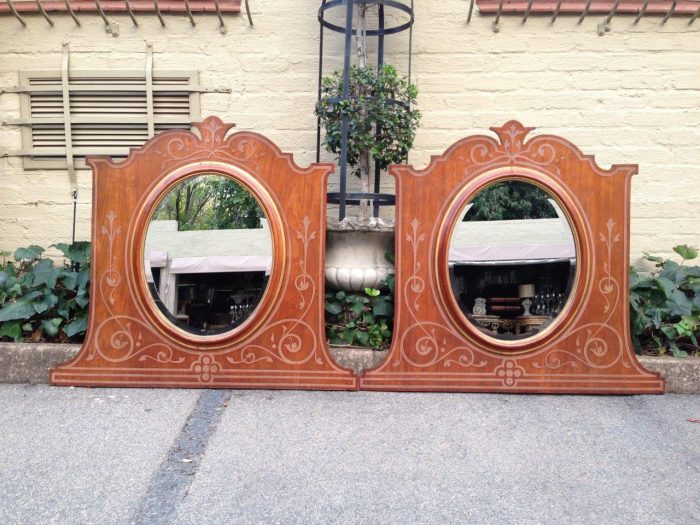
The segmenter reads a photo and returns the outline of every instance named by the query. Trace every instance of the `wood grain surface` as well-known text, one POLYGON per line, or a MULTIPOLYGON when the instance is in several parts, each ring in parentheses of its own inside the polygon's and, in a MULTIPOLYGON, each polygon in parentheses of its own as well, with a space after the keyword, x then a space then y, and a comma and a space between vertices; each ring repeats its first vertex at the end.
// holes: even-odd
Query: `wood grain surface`
POLYGON ((535 393, 663 393, 664 379, 640 366, 632 349, 629 328, 629 216, 631 176, 637 172, 637 165, 615 165, 606 171, 562 137, 542 135, 525 140, 531 130, 512 120, 501 127, 492 128, 499 140, 486 136, 470 136, 455 143, 441 156, 433 157, 427 169, 416 170, 409 166, 391 166, 390 171, 396 178, 397 206, 395 327, 391 350, 386 361, 375 369, 367 371, 360 377, 360 389, 375 390, 512 392, 535 393), (465 205, 485 186, 502 180, 520 180, 537 185, 555 197, 567 215, 575 237, 577 254, 577 274, 568 302, 553 324, 531 338, 504 342, 489 336, 470 323, 460 310, 451 289, 448 270, 450 234, 465 205))
POLYGON ((212 116, 196 126, 198 134, 181 130, 162 133, 131 153, 125 161, 116 163, 107 158, 89 158, 93 173, 91 300, 86 342, 75 359, 50 371, 50 382, 55 385, 112 386, 330 389, 356 389, 356 375, 332 362, 324 335, 324 266, 326 210, 326 179, 335 167, 331 164, 316 164, 305 169, 295 165, 290 154, 282 153, 272 142, 255 133, 243 132, 226 135, 231 126, 212 116), (187 333, 166 320, 151 299, 143 269, 145 236, 152 212, 161 197, 175 185, 197 173, 215 173, 233 178, 255 194, 266 212, 273 241, 273 261, 269 282, 260 304, 248 320, 232 331, 214 336, 200 336, 187 333))

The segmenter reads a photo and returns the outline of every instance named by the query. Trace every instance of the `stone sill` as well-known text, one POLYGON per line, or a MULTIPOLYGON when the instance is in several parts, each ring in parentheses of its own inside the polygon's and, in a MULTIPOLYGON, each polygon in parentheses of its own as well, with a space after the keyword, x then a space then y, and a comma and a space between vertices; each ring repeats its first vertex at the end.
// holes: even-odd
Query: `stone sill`
MULTIPOLYGON (((23 383, 38 384, 47 383, 49 369, 58 364, 68 361, 78 353, 80 345, 44 343, 0 343, 0 383, 23 383)), ((681 359, 665 356, 638 356, 640 363, 649 370, 660 373, 666 380, 666 393, 700 394, 700 357, 690 357, 681 359)), ((376 351, 364 348, 341 346, 331 346, 330 350, 333 357, 340 365, 358 371, 378 366, 387 357, 388 351, 376 351)))

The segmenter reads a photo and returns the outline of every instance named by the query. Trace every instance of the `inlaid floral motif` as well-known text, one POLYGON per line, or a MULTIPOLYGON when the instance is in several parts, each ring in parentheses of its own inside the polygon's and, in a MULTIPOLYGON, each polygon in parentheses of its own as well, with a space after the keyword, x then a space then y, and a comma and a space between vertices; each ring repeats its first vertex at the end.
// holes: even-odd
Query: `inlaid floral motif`
POLYGON ((276 361, 289 365, 301 365, 313 359, 319 365, 324 364, 319 352, 319 345, 315 331, 309 323, 305 320, 313 303, 312 299, 316 293, 316 286, 314 280, 308 272, 308 250, 310 242, 316 239, 316 231, 309 231, 311 221, 309 217, 305 216, 302 222, 303 230, 296 231, 296 239, 302 243, 302 255, 299 261, 299 273, 293 280, 293 284, 299 296, 298 315, 294 318, 285 319, 274 322, 266 327, 261 338, 265 343, 256 342, 233 351, 234 355, 230 355, 226 359, 229 363, 238 365, 262 362, 272 364, 276 361), (312 345, 304 345, 302 341, 311 339, 312 345))
POLYGON ((560 175, 560 168, 557 163, 556 151, 551 144, 538 142, 536 138, 525 143, 525 138, 534 128, 522 126, 518 121, 509 121, 501 127, 490 128, 499 136, 500 144, 487 137, 480 137, 482 140, 473 140, 467 144, 468 150, 457 158, 468 162, 464 169, 465 175, 486 165, 511 164, 527 164, 537 167, 548 167, 555 175, 560 175))
POLYGON ((605 303, 603 310, 604 319, 600 322, 588 323, 577 328, 568 339, 575 337, 575 347, 573 351, 555 348, 547 352, 542 360, 538 360, 532 365, 536 368, 559 369, 564 367, 577 368, 583 365, 587 367, 599 369, 608 368, 616 364, 621 358, 624 346, 622 336, 617 329, 610 325, 610 320, 617 308, 620 298, 620 283, 612 276, 612 262, 614 245, 620 241, 620 234, 615 232, 615 222, 610 218, 606 223, 606 232, 599 232, 599 240, 605 245, 607 257, 603 264, 603 273, 598 280, 598 289, 605 303))
POLYGON ((400 344, 400 351, 392 366, 397 367, 404 361, 417 368, 427 368, 441 362, 444 368, 459 367, 483 367, 487 363, 483 360, 477 361, 474 351, 464 345, 450 346, 451 342, 455 340, 455 334, 443 324, 420 320, 420 299, 425 289, 425 280, 421 275, 423 269, 418 255, 420 246, 425 240, 425 234, 420 231, 420 223, 416 218, 410 223, 411 231, 405 238, 411 245, 411 251, 413 271, 404 284, 403 295, 405 305, 413 322, 404 332, 400 344), (408 341, 415 341, 412 348, 407 348, 408 341))
POLYGON ((197 361, 193 362, 190 368, 198 377, 201 382, 206 383, 212 383, 214 376, 222 371, 222 368, 213 356, 209 355, 201 355, 197 361))
POLYGON ((259 172, 260 166, 256 160, 265 155, 251 141, 235 136, 225 139, 225 135, 232 125, 224 123, 216 117, 210 117, 201 123, 194 124, 201 134, 201 140, 192 133, 184 139, 180 136, 169 139, 162 148, 154 152, 164 158, 161 169, 166 169, 180 163, 195 159, 200 160, 213 158, 217 156, 223 156, 230 161, 246 163, 248 169, 254 172, 259 172))
POLYGON ((152 360, 161 363, 180 363, 184 361, 184 356, 177 357, 172 347, 164 343, 144 343, 144 333, 156 334, 151 327, 139 319, 131 316, 121 314, 116 311, 115 291, 122 285, 122 275, 115 269, 116 257, 114 253, 114 246, 115 240, 122 232, 122 228, 115 223, 117 216, 111 209, 106 216, 107 222, 101 226, 100 231, 103 236, 107 238, 108 266, 107 270, 98 277, 98 293, 104 307, 109 315, 96 328, 95 344, 86 358, 89 362, 98 355, 103 359, 110 362, 124 362, 135 356, 139 356, 139 361, 152 360), (104 339, 108 343, 106 347, 101 346, 104 339))
POLYGON ((510 387, 515 385, 519 379, 523 377, 526 373, 525 369, 512 359, 509 359, 504 361, 501 365, 494 370, 496 376, 503 380, 503 384, 510 387))

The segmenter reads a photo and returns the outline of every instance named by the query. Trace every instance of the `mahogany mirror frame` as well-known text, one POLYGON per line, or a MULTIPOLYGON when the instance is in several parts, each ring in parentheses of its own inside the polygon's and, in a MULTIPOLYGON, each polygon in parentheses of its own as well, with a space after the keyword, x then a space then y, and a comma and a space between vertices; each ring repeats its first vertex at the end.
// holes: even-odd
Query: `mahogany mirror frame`
POLYGON ((608 171, 599 167, 592 156, 584 155, 576 146, 559 136, 543 135, 524 140, 534 128, 526 128, 516 121, 508 121, 504 126, 492 128, 499 140, 483 135, 469 136, 452 145, 442 156, 434 156, 426 168, 418 171, 411 166, 391 166, 390 173, 396 178, 396 265, 395 323, 392 345, 387 359, 375 369, 363 371, 359 389, 371 390, 624 394, 664 392, 664 379, 640 366, 632 348, 629 326, 629 217, 631 176, 637 172, 637 165, 613 165, 608 171), (510 180, 529 182, 550 194, 558 202, 572 230, 577 257, 575 279, 564 309, 549 326, 533 337, 504 341, 484 333, 465 317, 452 292, 448 263, 451 234, 465 207, 479 191, 495 183, 510 180))
POLYGON ((249 173, 228 163, 206 161, 188 164, 165 175, 147 195, 134 215, 134 225, 126 242, 127 258, 130 264, 130 270, 135 277, 133 281, 133 296, 148 319, 165 336, 173 341, 194 349, 213 350, 225 348, 248 335, 266 318, 278 299, 283 276, 288 270, 287 266, 285 228, 277 206, 264 186, 249 173), (146 238, 151 219, 163 196, 168 194, 175 186, 198 175, 215 175, 229 178, 240 185, 252 194, 263 210, 268 221, 272 240, 273 254, 269 281, 259 303, 251 315, 242 324, 222 333, 209 335, 200 335, 187 332, 171 322, 156 305, 148 288, 145 270, 143 262, 146 258, 145 249, 146 238))
POLYGON ((315 164, 303 169, 265 137, 248 131, 226 135, 231 127, 214 116, 194 125, 199 134, 179 130, 164 132, 149 140, 142 148, 132 149, 127 159, 117 163, 106 157, 93 157, 87 160, 93 171, 91 298, 86 339, 76 358, 50 371, 51 385, 163 387, 337 389, 348 390, 357 389, 357 375, 333 362, 326 344, 324 325, 326 182, 334 164, 315 164), (179 328, 162 313, 151 296, 144 269, 145 240, 151 218, 161 199, 176 185, 199 174, 220 175, 232 179, 251 192, 267 215, 272 242, 272 262, 269 280, 257 307, 241 325, 216 335, 196 335, 179 328))

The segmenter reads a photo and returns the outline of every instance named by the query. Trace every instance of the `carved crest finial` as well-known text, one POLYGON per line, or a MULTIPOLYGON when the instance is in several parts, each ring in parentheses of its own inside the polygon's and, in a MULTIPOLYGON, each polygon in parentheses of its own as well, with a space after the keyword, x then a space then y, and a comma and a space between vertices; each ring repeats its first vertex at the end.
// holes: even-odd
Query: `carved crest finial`
POLYGON ((198 129, 202 139, 202 142, 209 145, 222 144, 226 134, 235 124, 224 123, 221 119, 215 116, 209 116, 203 121, 192 125, 198 129))
POLYGON ((496 133, 501 143, 507 151, 512 151, 519 150, 524 143, 526 135, 536 128, 532 127, 524 127, 518 120, 510 120, 501 127, 491 127, 490 130, 496 133))

